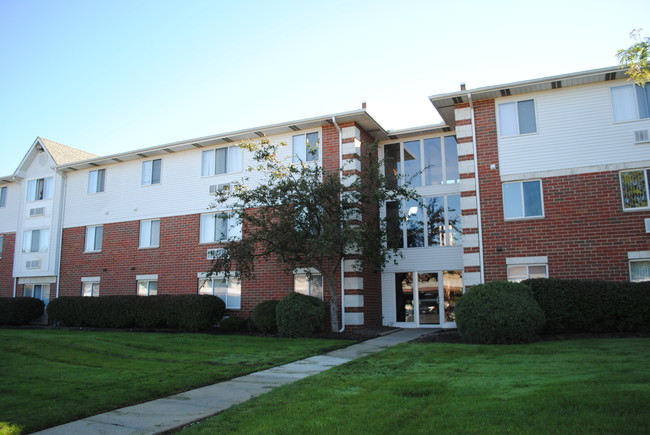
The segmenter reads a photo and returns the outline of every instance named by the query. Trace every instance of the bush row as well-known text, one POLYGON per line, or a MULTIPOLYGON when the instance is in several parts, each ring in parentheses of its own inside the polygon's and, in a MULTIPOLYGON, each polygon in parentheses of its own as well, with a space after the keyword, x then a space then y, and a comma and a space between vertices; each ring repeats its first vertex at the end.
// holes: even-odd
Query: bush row
POLYGON ((38 299, 31 297, 20 297, 18 298, 0 298, 0 324, 7 325, 18 325, 27 324, 41 316, 44 311, 44 302, 38 299))
POLYGON ((50 302, 47 310, 50 323, 68 326, 111 328, 165 328, 189 331, 197 331, 211 328, 221 320, 225 311, 225 304, 219 297, 207 295, 160 295, 147 297, 135 296, 69 297, 60 297, 50 302))

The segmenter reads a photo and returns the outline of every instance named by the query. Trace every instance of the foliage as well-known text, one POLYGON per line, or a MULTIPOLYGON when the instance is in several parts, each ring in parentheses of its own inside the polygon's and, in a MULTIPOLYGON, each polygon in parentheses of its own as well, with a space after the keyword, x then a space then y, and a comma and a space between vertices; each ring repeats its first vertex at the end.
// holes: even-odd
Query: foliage
POLYGON ((219 324, 219 330, 226 332, 245 332, 249 330, 249 320, 245 318, 237 317, 229 317, 222 320, 219 324))
POLYGON ((63 297, 52 300, 48 306, 49 323, 67 326, 79 326, 109 328, 163 328, 178 329, 188 331, 197 331, 211 328, 221 320, 225 311, 225 304, 219 297, 208 295, 160 295, 147 297, 135 296, 109 296, 93 298, 87 297, 63 297))
POLYGON ((532 341, 541 330, 545 322, 544 313, 535 300, 529 287, 523 284, 504 281, 494 281, 472 287, 458 302, 455 309, 458 331, 462 339, 467 342, 482 344, 501 344, 522 343, 532 341))
POLYGON ((650 282, 641 282, 637 283, 578 280, 541 279, 523 281, 532 289, 533 294, 546 316, 545 332, 553 333, 568 332, 618 332, 627 331, 650 332, 650 282))
POLYGON ((330 305, 331 329, 338 330, 338 296, 336 290, 342 260, 352 253, 363 253, 363 269, 380 270, 392 256, 399 256, 398 248, 386 248, 386 220, 379 218, 378 211, 385 201, 418 197, 406 181, 399 183, 387 183, 377 159, 377 145, 364 145, 361 158, 363 169, 360 176, 344 173, 341 169, 326 171, 314 162, 294 162, 285 150, 286 143, 273 144, 265 138, 258 142, 249 142, 239 145, 252 154, 255 164, 249 171, 257 171, 262 180, 245 178, 231 187, 218 192, 212 207, 216 209, 230 209, 235 216, 234 221, 242 224, 244 236, 241 240, 229 239, 213 261, 211 272, 253 277, 256 261, 278 260, 286 273, 292 273, 295 269, 304 268, 310 278, 314 269, 322 276, 330 305))
POLYGON ((254 325, 260 332, 267 333, 272 333, 277 331, 277 325, 276 308, 279 302, 276 300, 268 300, 262 302, 256 306, 252 314, 252 321, 254 325))
POLYGON ((322 331, 323 327, 326 308, 324 302, 315 297, 293 292, 278 302, 276 309, 277 323, 279 333, 285 337, 306 337, 312 335, 313 333, 322 331))
POLYGON ((19 298, 0 298, 0 324, 9 325, 19 325, 26 324, 40 317, 44 311, 44 302, 38 299, 31 297, 21 297, 19 298))
POLYGON ((650 79, 650 68, 648 62, 648 56, 650 48, 650 37, 643 37, 641 33, 642 29, 635 29, 629 34, 632 39, 637 41, 626 49, 617 50, 617 56, 621 67, 628 68, 627 75, 632 79, 640 86, 644 86, 650 79))

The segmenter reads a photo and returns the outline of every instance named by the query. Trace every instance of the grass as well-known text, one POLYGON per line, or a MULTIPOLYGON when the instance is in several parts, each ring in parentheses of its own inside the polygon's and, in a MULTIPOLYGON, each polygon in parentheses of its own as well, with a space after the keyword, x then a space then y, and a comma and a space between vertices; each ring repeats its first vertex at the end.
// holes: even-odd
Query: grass
POLYGON ((0 329, 0 430, 5 431, 18 424, 26 433, 121 407, 169 395, 279 365, 350 344, 348 341, 306 339, 286 339, 242 336, 222 336, 199 334, 174 334, 48 330, 22 330, 0 329))
POLYGON ((309 433, 314 434, 349 433, 392 434, 396 433, 449 434, 465 433, 496 434, 573 434, 650 433, 650 338, 627 338, 535 343, 527 345, 495 346, 432 343, 426 344, 404 344, 283 387, 230 409, 217 416, 182 431, 183 435, 220 433, 273 434, 309 433))

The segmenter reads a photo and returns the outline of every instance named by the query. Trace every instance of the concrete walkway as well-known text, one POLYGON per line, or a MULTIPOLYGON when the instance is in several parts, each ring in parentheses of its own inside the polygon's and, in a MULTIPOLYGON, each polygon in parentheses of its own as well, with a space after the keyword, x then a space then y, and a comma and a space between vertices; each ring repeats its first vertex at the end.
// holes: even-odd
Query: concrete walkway
POLYGON ((169 397, 119 409, 48 429, 37 433, 51 435, 96 434, 155 434, 181 428, 189 424, 215 415, 233 406, 270 391, 279 386, 297 381, 311 375, 317 374, 360 357, 376 353, 398 344, 410 341, 433 331, 429 329, 404 329, 321 355, 308 358, 201 388, 174 395, 169 397))

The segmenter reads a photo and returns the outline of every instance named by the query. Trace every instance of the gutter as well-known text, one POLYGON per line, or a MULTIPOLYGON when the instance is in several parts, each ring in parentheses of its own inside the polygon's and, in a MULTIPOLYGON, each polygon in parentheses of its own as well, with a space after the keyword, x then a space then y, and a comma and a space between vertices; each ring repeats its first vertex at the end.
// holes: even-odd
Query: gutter
POLYGON ((481 205, 480 194, 478 165, 477 140, 475 118, 472 96, 471 92, 467 92, 467 95, 470 106, 471 119, 472 125, 473 148, 474 156, 474 165, 476 185, 477 210, 478 230, 479 252, 480 280, 481 284, 485 282, 484 269, 484 254, 482 230, 481 205))
MULTIPOLYGON (((342 258, 340 268, 341 266, 341 329, 337 332, 343 332, 345 329, 345 279, 344 275, 345 271, 345 264, 342 258)), ((336 115, 332 116, 332 121, 337 130, 339 139, 339 163, 340 177, 343 177, 342 171, 343 167, 342 142, 342 131, 340 127, 336 121, 336 115)))

